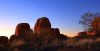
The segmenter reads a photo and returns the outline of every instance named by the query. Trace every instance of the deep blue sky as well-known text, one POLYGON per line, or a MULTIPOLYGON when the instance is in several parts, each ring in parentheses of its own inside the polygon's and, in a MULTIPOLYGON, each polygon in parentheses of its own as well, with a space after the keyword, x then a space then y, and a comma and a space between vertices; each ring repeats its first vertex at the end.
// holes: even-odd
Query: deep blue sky
POLYGON ((9 37, 12 34, 14 34, 16 25, 19 23, 24 22, 28 22, 30 24, 31 28, 33 28, 35 23, 36 23, 36 20, 40 17, 44 17, 44 16, 49 18, 51 22, 53 28, 59 28, 61 32, 62 33, 66 35, 73 36, 77 34, 79 32, 83 30, 81 25, 79 25, 80 16, 86 12, 88 11, 93 12, 100 12, 100 0, 0 0, 0 25, 1 23, 0 28, 0 35, 4 35, 9 37))

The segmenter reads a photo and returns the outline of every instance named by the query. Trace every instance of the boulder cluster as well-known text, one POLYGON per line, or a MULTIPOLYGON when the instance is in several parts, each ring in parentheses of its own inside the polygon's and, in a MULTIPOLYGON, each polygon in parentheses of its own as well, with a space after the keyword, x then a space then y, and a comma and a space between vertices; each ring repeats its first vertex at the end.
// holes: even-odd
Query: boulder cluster
POLYGON ((8 38, 4 36, 0 36, 0 47, 3 47, 1 48, 0 49, 0 51, 45 51, 49 50, 52 51, 53 50, 54 51, 58 49, 62 46, 62 41, 66 40, 67 38, 68 37, 62 34, 60 34, 60 32, 58 28, 51 28, 51 24, 48 18, 44 17, 40 18, 39 18, 36 23, 34 28, 32 29, 31 29, 29 24, 27 23, 20 23, 16 26, 15 33, 16 34, 11 35, 10 39, 8 39, 8 38), (5 48, 6 47, 8 48, 5 48))
POLYGON ((32 29, 31 29, 29 24, 27 23, 20 23, 16 26, 15 33, 12 35, 11 36, 9 40, 8 37, 2 36, 0 36, 0 51, 100 51, 100 37, 96 38, 91 33, 91 37, 89 33, 89 36, 87 36, 87 32, 81 32, 78 34, 79 35, 71 38, 71 37, 64 36, 66 35, 61 34, 58 28, 52 28, 51 24, 48 18, 44 17, 40 18, 39 18, 36 23, 34 28, 32 29))

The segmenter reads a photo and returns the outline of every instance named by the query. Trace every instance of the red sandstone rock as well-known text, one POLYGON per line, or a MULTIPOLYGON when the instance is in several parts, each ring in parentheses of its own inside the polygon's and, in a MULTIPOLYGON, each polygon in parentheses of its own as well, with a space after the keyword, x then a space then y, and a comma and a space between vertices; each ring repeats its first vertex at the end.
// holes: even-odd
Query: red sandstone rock
POLYGON ((31 29, 30 28, 30 27, 28 23, 21 23, 16 26, 15 35, 18 36, 22 36, 27 33, 25 32, 31 29))
POLYGON ((42 37, 43 38, 46 34, 48 36, 49 34, 49 37, 53 37, 60 38, 60 37, 63 39, 65 38, 63 38, 62 37, 67 37, 61 34, 60 33, 59 29, 57 28, 51 28, 51 24, 48 18, 45 17, 39 18, 36 23, 34 29, 34 31, 37 36, 37 37, 41 38, 42 37))
POLYGON ((31 28, 30 30, 30 25, 27 23, 19 23, 16 27, 15 34, 10 37, 10 42, 11 42, 16 39, 31 40, 33 37, 33 32, 31 28))
POLYGON ((40 18, 37 20, 36 24, 35 24, 34 31, 35 33, 40 34, 44 32, 47 32, 48 30, 50 30, 51 27, 51 24, 48 18, 45 17, 40 18), (47 30, 47 31, 46 30, 47 30))

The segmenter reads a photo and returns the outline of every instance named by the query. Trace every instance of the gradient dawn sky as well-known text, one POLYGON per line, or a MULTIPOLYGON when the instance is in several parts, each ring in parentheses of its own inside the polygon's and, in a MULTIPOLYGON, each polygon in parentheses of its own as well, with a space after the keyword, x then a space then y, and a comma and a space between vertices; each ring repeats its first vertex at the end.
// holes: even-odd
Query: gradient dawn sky
POLYGON ((0 0, 0 36, 6 36, 10 37, 13 33, 14 35, 16 25, 19 23, 25 22, 29 23, 32 29, 33 29, 34 25, 35 24, 37 19, 41 17, 48 17, 51 23, 53 28, 59 28, 61 33, 69 36, 74 36, 79 32, 83 31, 82 27, 79 23, 80 17, 81 15, 88 11, 95 12, 100 12, 100 0, 0 0))

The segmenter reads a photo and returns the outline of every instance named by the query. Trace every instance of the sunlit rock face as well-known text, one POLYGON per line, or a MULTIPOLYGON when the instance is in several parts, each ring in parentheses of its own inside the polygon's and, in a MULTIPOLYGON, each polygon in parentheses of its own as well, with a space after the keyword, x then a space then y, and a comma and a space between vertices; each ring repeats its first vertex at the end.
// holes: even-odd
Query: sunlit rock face
POLYGON ((38 19, 35 25, 35 27, 34 27, 34 31, 38 36, 42 36, 43 35, 44 36, 45 34, 51 34, 52 35, 60 34, 59 29, 56 28, 51 28, 51 24, 48 18, 44 17, 38 19), (44 34, 44 35, 43 34, 44 34))
POLYGON ((26 31, 30 30, 30 27, 28 23, 20 23, 16 26, 15 35, 18 36, 23 36, 23 34, 26 34, 26 31))
POLYGON ((34 32, 39 35, 39 34, 44 33, 48 33, 51 29, 51 24, 48 18, 44 17, 40 18, 39 18, 36 23, 34 28, 34 32))
POLYGON ((31 40, 33 37, 33 32, 31 28, 30 30, 30 25, 27 23, 20 23, 16 26, 15 33, 15 34, 10 37, 10 42, 11 42, 16 39, 31 40))
POLYGON ((51 24, 48 18, 44 17, 40 18, 39 18, 36 23, 35 25, 35 29, 34 27, 35 31, 39 28, 37 27, 42 28, 51 28, 51 24))
MULTIPOLYGON (((59 29, 57 28, 51 28, 51 24, 48 18, 44 17, 40 18, 39 18, 36 23, 34 28, 34 32, 36 36, 33 37, 36 37, 41 38, 41 39, 46 36, 46 37, 49 36, 47 37, 53 37, 50 39, 54 38, 63 39, 66 39, 66 36, 61 34, 60 33, 59 29), (65 38, 63 38, 63 37, 64 37, 65 38)), ((47 38, 49 39, 51 38, 47 38)))

